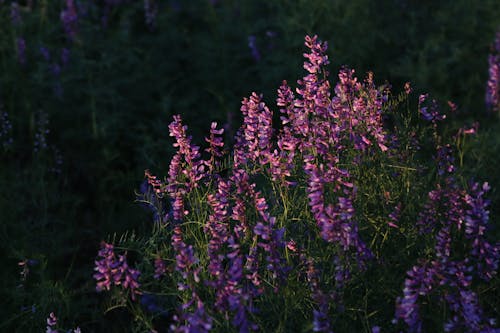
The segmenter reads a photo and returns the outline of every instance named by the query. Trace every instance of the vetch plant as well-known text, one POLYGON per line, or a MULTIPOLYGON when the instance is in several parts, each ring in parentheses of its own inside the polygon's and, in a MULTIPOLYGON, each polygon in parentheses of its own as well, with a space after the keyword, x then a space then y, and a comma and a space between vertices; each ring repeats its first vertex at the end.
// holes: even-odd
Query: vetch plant
POLYGON ((488 184, 475 182, 465 187, 455 162, 456 151, 453 142, 440 135, 440 125, 447 117, 427 95, 419 96, 417 118, 408 108, 411 89, 407 83, 402 94, 393 97, 390 85, 376 86, 372 72, 360 81, 351 68, 343 67, 333 88, 329 81, 327 43, 306 35, 305 77, 299 80, 295 93, 286 81, 278 89, 279 125, 273 124, 274 116, 261 95, 253 93, 242 101, 243 123, 235 135, 234 146, 229 151, 222 139, 224 131, 212 122, 204 149, 194 144, 180 116, 175 116, 168 128, 176 149, 165 181, 148 171, 137 199, 153 212, 153 233, 144 239, 123 237, 118 244, 137 253, 136 270, 130 270, 125 255, 115 256, 113 244, 103 243, 95 269, 98 290, 131 289, 132 302, 125 303, 147 329, 167 329, 174 332, 313 331, 317 332, 354 331, 372 332, 399 329, 420 332, 439 325, 446 331, 464 330, 474 332, 495 331, 495 318, 481 304, 481 287, 497 278, 500 245, 488 239, 488 184), (444 311, 441 317, 423 310, 435 305, 444 311), (403 296, 397 298, 394 312, 394 299, 403 287, 403 296), (398 108, 406 102, 407 110, 398 108))

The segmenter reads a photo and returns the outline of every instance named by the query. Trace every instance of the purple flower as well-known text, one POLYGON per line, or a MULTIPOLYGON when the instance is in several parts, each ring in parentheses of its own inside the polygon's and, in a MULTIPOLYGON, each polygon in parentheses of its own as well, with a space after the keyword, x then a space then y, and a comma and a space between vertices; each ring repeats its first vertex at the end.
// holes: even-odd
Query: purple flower
POLYGON ((253 161, 257 161, 261 155, 264 155, 269 152, 271 142, 272 130, 272 114, 265 104, 262 101, 262 97, 253 92, 250 98, 244 98, 242 102, 241 111, 244 117, 244 124, 242 127, 243 132, 242 133, 245 147, 237 147, 246 151, 246 159, 253 161))
POLYGON ((404 85, 404 90, 407 95, 409 95, 412 91, 411 83, 410 82, 406 82, 404 85))
POLYGON ((261 56, 256 44, 256 36, 254 35, 250 35, 248 38, 248 47, 250 48, 252 56, 256 62, 260 61, 261 57, 261 56))
POLYGON ((429 193, 429 200, 420 216, 418 224, 428 235, 436 232, 435 239, 435 260, 425 260, 420 266, 415 266, 408 273, 408 278, 405 282, 404 297, 397 300, 396 317, 405 321, 411 331, 418 332, 422 331, 422 320, 419 315, 419 306, 418 299, 431 293, 438 294, 441 302, 446 302, 450 311, 450 319, 443 325, 446 332, 457 331, 486 332, 493 330, 491 320, 485 317, 477 299, 476 293, 471 289, 474 275, 488 282, 496 273, 498 266, 500 245, 492 245, 485 239, 485 235, 488 218, 488 202, 483 196, 490 189, 487 183, 480 185, 476 183, 472 184, 469 193, 458 186, 453 177, 448 176, 445 180, 443 185, 429 193), (470 252, 465 254, 463 259, 457 258, 458 253, 453 246, 454 236, 458 232, 462 232, 465 236, 465 241, 461 240, 462 246, 470 252))
POLYGON ((436 101, 434 100, 431 101, 430 105, 424 104, 427 100, 428 95, 426 94, 424 95, 420 95, 418 108, 424 120, 431 122, 434 126, 436 126, 438 122, 443 121, 447 116, 439 112, 439 109, 436 101))
POLYGON ((201 180, 208 176, 206 169, 206 162, 200 159, 201 155, 199 151, 200 147, 191 144, 191 138, 186 135, 187 126, 183 125, 180 115, 175 115, 174 120, 169 126, 170 136, 175 137, 176 141, 173 145, 178 150, 172 159, 169 168, 167 183, 164 190, 163 188, 158 192, 164 192, 168 193, 172 202, 172 213, 174 222, 180 222, 190 212, 185 208, 184 198, 191 190, 199 186, 201 180))
POLYGON ((129 289, 132 291, 131 296, 132 300, 135 300, 135 294, 141 294, 136 290, 141 286, 138 282, 138 277, 140 276, 140 272, 138 270, 130 268, 127 263, 125 255, 120 255, 119 260, 122 264, 123 277, 121 284, 124 289, 129 289))
POLYGON ((312 294, 311 297, 318 306, 313 311, 313 332, 332 332, 329 311, 331 298, 322 291, 320 287, 320 272, 315 266, 313 258, 308 257, 304 254, 300 254, 300 259, 306 271, 306 278, 312 294))
POLYGON ((122 271, 116 258, 114 253, 114 249, 113 245, 102 242, 101 247, 99 251, 98 256, 102 258, 101 260, 96 260, 94 269, 97 273, 94 274, 94 278, 97 282, 96 290, 99 292, 103 290, 110 290, 112 285, 119 285, 121 279, 122 271))
POLYGON ((58 331, 58 330, 54 328, 57 326, 57 319, 54 313, 52 311, 49 315, 49 316, 46 321, 47 323, 46 333, 57 333, 58 331))
POLYGON ((471 241, 472 245, 470 253, 475 264, 480 277, 488 281, 497 273, 500 259, 500 243, 494 244, 490 244, 486 238, 486 233, 488 229, 489 215, 488 207, 490 202, 483 197, 488 192, 490 188, 488 183, 483 183, 481 187, 478 183, 474 183, 471 187, 470 193, 465 196, 465 203, 468 205, 465 213, 465 234, 467 239, 471 241))
POLYGON ((158 13, 158 5, 156 1, 154 0, 144 0, 144 2, 145 22, 149 29, 154 29, 156 24, 156 17, 158 13))
MULTIPOLYGON (((306 35, 305 40, 306 47, 310 49, 310 53, 304 53, 305 60, 304 67, 308 73, 303 79, 297 81, 299 87, 295 90, 303 99, 295 101, 295 106, 304 110, 300 116, 303 120, 300 122, 306 122, 310 114, 315 114, 319 117, 328 118, 328 111, 330 104, 330 85, 327 79, 329 74, 325 67, 329 64, 328 56, 326 55, 327 43, 319 41, 317 36, 311 37, 306 35)), ((309 124, 302 124, 306 127, 301 129, 307 138, 309 129, 313 129, 309 124)))
POLYGON ((164 276, 167 270, 165 261, 158 257, 157 257, 154 262, 155 271, 154 276, 155 279, 159 279, 163 276, 164 276))
MULTIPOLYGON (((240 250, 240 245, 236 237, 229 228, 228 214, 231 182, 231 180, 227 182, 219 178, 218 180, 217 191, 215 195, 209 194, 208 201, 213 211, 205 228, 205 232, 210 235, 208 247, 208 253, 210 260, 208 269, 214 280, 206 282, 208 285, 214 288, 216 295, 215 307, 219 312, 232 311, 234 315, 232 324, 242 332, 248 332, 254 325, 247 319, 247 313, 252 311, 251 301, 253 294, 244 284, 244 277, 243 256, 240 250)), ((237 229, 232 231, 238 233, 237 229)))
POLYGON ((185 244, 183 240, 182 231, 181 227, 178 225, 176 225, 172 237, 172 244, 173 248, 176 252, 176 269, 181 275, 184 280, 188 279, 191 275, 196 283, 199 279, 198 276, 199 268, 194 267, 200 262, 195 255, 193 246, 185 244))
POLYGON ((306 47, 310 49, 311 52, 303 56, 308 60, 304 64, 304 68, 311 74, 316 74, 322 72, 322 67, 329 64, 328 56, 325 54, 328 47, 327 42, 322 42, 318 40, 318 36, 312 36, 314 37, 306 36, 305 39, 305 43, 306 47))
POLYGON ((145 293, 140 297, 140 302, 141 304, 145 309, 147 311, 154 314, 156 316, 166 316, 170 313, 163 307, 164 299, 158 295, 145 293))
MULTIPOLYGON (((151 212, 153 216, 153 222, 158 223, 164 222, 165 210, 164 206, 165 202, 161 196, 156 194, 154 188, 146 178, 141 184, 139 193, 136 194, 136 201, 140 203, 142 207, 151 212)), ((152 183, 158 182, 160 186, 160 191, 163 184, 159 181, 155 179, 156 177, 149 174, 149 171, 145 170, 148 173, 152 183)))
POLYGON ((396 318, 402 319, 408 326, 410 332, 422 332, 422 322, 420 316, 420 308, 418 301, 419 296, 425 296, 433 289, 434 283, 434 270, 430 267, 426 265, 421 266, 414 266, 411 270, 407 272, 408 278, 405 280, 403 292, 404 296, 397 299, 396 318))
POLYGON ((393 228, 399 228, 397 224, 398 223, 401 216, 401 203, 398 203, 396 207, 394 209, 389 215, 389 220, 388 225, 393 228))
POLYGON ((204 150, 210 154, 210 158, 208 161, 204 161, 204 163, 207 167, 209 173, 213 173, 216 168, 220 166, 220 162, 219 160, 223 155, 222 149, 224 145, 222 135, 224 132, 224 128, 216 130, 217 124, 216 122, 212 122, 210 130, 210 135, 208 138, 204 138, 209 145, 210 146, 204 150))
POLYGON ((103 290, 110 290, 111 286, 120 286, 124 289, 130 289, 132 300, 135 300, 135 295, 140 295, 141 293, 138 289, 140 286, 138 279, 140 272, 129 267, 126 259, 126 255, 120 255, 116 256, 113 245, 103 242, 97 256, 102 259, 95 261, 95 271, 94 278, 97 282, 96 289, 99 292, 103 290))
POLYGON ((333 332, 331 328, 331 324, 329 318, 327 305, 323 304, 320 304, 319 309, 320 310, 313 310, 313 331, 316 332, 333 332))
POLYGON ((204 167, 200 158, 199 147, 191 144, 191 138, 186 135, 187 126, 182 125, 182 121, 180 115, 174 115, 174 121, 169 126, 170 136, 175 137, 176 141, 173 145, 178 151, 171 163, 168 182, 170 186, 174 186, 169 189, 169 193, 172 195, 177 192, 175 188, 179 187, 175 184, 180 181, 176 178, 184 174, 185 180, 184 184, 187 191, 198 186, 198 181, 205 176, 204 167), (184 164, 185 168, 181 168, 182 164, 184 164))
POLYGON ((206 313, 204 305, 202 301, 195 294, 192 301, 184 306, 189 307, 192 303, 196 303, 196 308, 195 306, 194 312, 183 312, 179 315, 175 315, 173 318, 177 325, 174 324, 170 326, 171 332, 194 333, 205 333, 210 331, 212 327, 212 318, 206 313))
MULTIPOLYGON (((145 177, 147 181, 147 184, 151 186, 152 187, 154 192, 157 196, 161 198, 164 191, 164 187, 165 187, 162 181, 160 180, 155 176, 151 174, 149 170, 145 170, 145 177)), ((146 191, 142 191, 143 193, 146 191)))
POLYGON ((494 112, 500 112, 500 31, 497 32, 494 44, 492 46, 492 53, 488 56, 489 70, 489 76, 486 87, 486 94, 485 99, 487 108, 494 112))
POLYGON ((219 179, 217 187, 217 192, 215 195, 209 194, 207 200, 214 212, 209 216, 207 225, 205 227, 205 231, 210 237, 208 248, 208 253, 210 260, 208 268, 209 272, 216 280, 216 282, 212 284, 215 288, 220 287, 224 284, 224 269, 223 265, 224 255, 222 249, 229 239, 228 218, 229 183, 228 183, 221 179, 219 179))
POLYGON ((451 174, 455 171, 453 152, 452 147, 448 144, 444 146, 438 146, 437 149, 437 154, 436 159, 438 163, 438 175, 441 176, 451 174))
POLYGON ((63 24, 64 30, 69 39, 73 41, 75 39, 78 32, 78 16, 77 12, 76 7, 73 0, 65 0, 66 8, 61 11, 60 15, 60 19, 63 24))
POLYGON ((26 63, 26 42, 24 38, 20 37, 16 38, 17 54, 18 61, 21 65, 25 65, 26 63))
POLYGON ((318 166, 309 162, 310 157, 306 157, 305 170, 309 180, 307 189, 309 201, 309 206, 319 228, 321 236, 326 242, 341 244, 343 251, 354 250, 361 266, 364 266, 364 261, 371 258, 372 254, 359 237, 356 223, 354 220, 354 208, 352 204, 355 195, 355 191, 351 183, 347 182, 345 178, 349 176, 348 172, 339 169, 335 167, 325 168, 322 163, 318 166), (325 186, 333 184, 338 195, 335 205, 326 203, 324 196, 325 186))
POLYGON ((15 26, 17 26, 21 24, 22 23, 22 19, 20 13, 20 9, 19 5, 17 1, 13 1, 12 3, 11 1, 10 11, 10 15, 12 24, 15 26))

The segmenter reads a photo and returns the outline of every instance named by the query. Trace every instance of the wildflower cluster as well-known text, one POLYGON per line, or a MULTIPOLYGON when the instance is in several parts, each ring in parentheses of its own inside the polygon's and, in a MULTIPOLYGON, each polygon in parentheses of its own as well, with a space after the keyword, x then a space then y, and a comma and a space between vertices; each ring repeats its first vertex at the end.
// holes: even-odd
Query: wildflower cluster
MULTIPOLYGON (((206 332, 214 330, 249 332, 264 328, 278 329, 264 319, 265 313, 277 316, 275 325, 296 331, 286 319, 297 315, 296 325, 309 325, 314 332, 331 332, 335 330, 336 318, 344 315, 349 298, 349 287, 369 269, 376 270, 377 264, 385 265, 381 249, 391 236, 408 227, 404 195, 390 194, 409 184, 408 173, 389 171, 376 164, 385 161, 392 167, 409 162, 419 148, 416 132, 411 132, 410 138, 400 138, 396 129, 384 126, 385 117, 401 115, 389 114, 391 94, 389 85, 377 87, 370 72, 364 80, 358 80, 353 70, 345 67, 340 70, 337 84, 331 89, 328 70, 327 43, 307 35, 304 69, 307 73, 294 92, 285 80, 279 88, 277 101, 281 124, 273 126, 273 113, 259 94, 253 93, 242 101, 243 123, 236 133, 232 151, 228 156, 222 138, 224 131, 212 122, 206 149, 194 145, 180 116, 175 116, 168 128, 176 149, 165 181, 147 171, 139 198, 154 212, 155 232, 147 246, 142 279, 153 283, 144 283, 144 295, 156 293, 175 294, 174 305, 164 309, 154 307, 157 313, 174 313, 168 327, 175 332, 206 332), (363 209, 372 196, 360 176, 375 166, 378 173, 387 174, 396 184, 372 204, 385 207, 381 217, 369 216, 372 212, 363 209), (304 293, 296 308, 289 308, 281 295, 304 293), (278 314, 270 311, 276 304, 285 304, 278 314)), ((468 190, 461 187, 457 178, 453 146, 438 138, 438 124, 445 119, 435 102, 427 103, 427 95, 421 95, 418 108, 423 119, 431 124, 436 146, 435 156, 437 184, 428 194, 429 199, 416 222, 421 239, 433 238, 434 256, 421 259, 407 273, 403 296, 397 299, 395 324, 400 320, 413 332, 423 331, 425 327, 419 309, 421 296, 436 293, 451 311, 443 328, 448 331, 460 329, 475 331, 494 329, 494 322, 485 316, 472 283, 474 279, 490 282, 498 268, 499 246, 490 243, 486 237, 488 219, 486 193, 489 186, 473 183, 468 190), (455 241, 461 232, 463 242, 455 241)), ((122 275, 111 245, 104 243, 96 269, 99 291, 121 283, 122 275)), ((406 83, 403 99, 411 93, 410 85, 406 83)), ((144 296, 144 307, 152 307, 149 297, 144 296)), ((373 332, 381 331, 381 326, 372 325, 373 332)))
MULTIPOLYGON (((410 332, 426 332, 420 313, 419 299, 431 295, 438 295, 438 301, 447 305, 451 312, 442 329, 447 332, 463 331, 474 332, 496 332, 494 318, 488 318, 483 315, 484 311, 479 304, 477 293, 472 290, 472 282, 478 279, 488 282, 496 275, 500 258, 500 243, 492 244, 486 238, 488 227, 488 201, 483 197, 489 189, 488 183, 471 183, 468 189, 462 188, 456 180, 453 153, 451 145, 437 146, 436 162, 438 175, 444 178, 428 195, 428 200, 417 222, 421 232, 435 236, 434 257, 423 259, 407 273, 403 297, 399 297, 396 302, 396 318, 401 319, 406 323, 410 332), (458 237, 462 240, 459 247, 453 240, 458 237)), ((426 120, 433 121, 434 117, 430 119, 423 115, 426 120)))

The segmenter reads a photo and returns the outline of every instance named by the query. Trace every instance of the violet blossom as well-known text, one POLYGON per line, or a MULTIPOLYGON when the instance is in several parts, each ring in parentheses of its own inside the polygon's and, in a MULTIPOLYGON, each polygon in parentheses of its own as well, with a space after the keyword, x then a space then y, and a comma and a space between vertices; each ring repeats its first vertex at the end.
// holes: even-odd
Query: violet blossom
POLYGON ((59 332, 55 328, 57 325, 57 318, 53 312, 52 311, 49 315, 49 316, 46 321, 47 323, 46 333, 55 333, 59 332))
POLYGON ((69 39, 73 41, 75 39, 78 32, 78 16, 74 0, 65 0, 66 9, 61 10, 60 19, 63 25, 64 30, 67 35, 69 39))
POLYGON ((191 294, 189 301, 181 305, 177 314, 173 317, 175 324, 171 325, 170 329, 174 332, 208 332, 212 326, 212 319, 206 311, 203 303, 197 294, 195 284, 200 281, 199 274, 201 267, 198 266, 199 261, 194 252, 193 245, 188 245, 184 242, 183 237, 182 230, 180 225, 176 225, 172 237, 172 246, 176 254, 176 269, 184 280, 178 283, 178 290, 187 292, 191 294))
POLYGON ((224 132, 223 128, 217 130, 217 123, 212 121, 210 131, 210 136, 204 140, 209 144, 209 147, 204 150, 210 154, 209 160, 204 162, 208 169, 208 173, 213 173, 220 165, 219 159, 224 155, 222 150, 224 146, 222 135, 224 132))
POLYGON ((261 57, 261 56, 256 44, 256 37, 255 35, 252 35, 248 36, 248 47, 250 48, 252 56, 256 62, 260 61, 261 57))
POLYGON ((20 12, 20 7, 17 1, 12 1, 10 7, 10 13, 11 21, 14 26, 19 26, 22 22, 22 20, 20 12))
POLYGON ((486 92, 485 99, 486 105, 488 109, 494 112, 500 112, 500 32, 497 32, 496 36, 495 41, 492 46, 492 51, 488 58, 489 68, 489 76, 486 87, 486 92))
POLYGON ((140 286, 138 279, 140 272, 137 270, 129 267, 126 259, 126 255, 116 255, 114 251, 114 246, 105 242, 101 242, 101 248, 98 253, 98 257, 101 259, 95 261, 95 271, 94 278, 97 282, 96 289, 99 292, 103 290, 110 290, 111 286, 121 286, 123 290, 129 289, 131 292, 131 296, 132 300, 135 300, 135 295, 142 294, 138 289, 140 286))
POLYGON ((154 261, 154 269, 155 267, 154 279, 159 279, 163 276, 164 276, 167 271, 166 262, 159 257, 156 257, 154 261))

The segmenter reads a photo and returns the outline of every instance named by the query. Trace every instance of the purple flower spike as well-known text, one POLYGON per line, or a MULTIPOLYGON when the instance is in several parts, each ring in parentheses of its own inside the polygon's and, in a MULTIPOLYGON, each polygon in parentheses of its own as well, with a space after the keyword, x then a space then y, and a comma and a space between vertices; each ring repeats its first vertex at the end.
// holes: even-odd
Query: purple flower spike
POLYGON ((418 301, 419 296, 425 296, 433 289, 434 271, 425 265, 421 267, 415 265, 411 270, 407 272, 408 277, 405 281, 403 293, 404 294, 403 298, 397 298, 396 318, 403 319, 408 326, 409 332, 422 333, 422 324, 420 316, 418 301))
POLYGON ((155 279, 159 279, 163 276, 164 276, 167 270, 165 261, 158 257, 158 258, 155 259, 154 264, 155 270, 154 277, 155 279))
POLYGON ((13 1, 11 4, 10 9, 10 13, 11 21, 14 26, 17 26, 21 24, 22 22, 19 5, 17 1, 13 1))
POLYGON ((316 74, 321 72, 323 66, 329 65, 328 55, 325 55, 328 46, 327 42, 322 42, 318 40, 318 36, 312 36, 314 37, 306 36, 305 39, 305 45, 310 49, 311 53, 305 54, 304 53, 304 57, 308 60, 304 64, 304 68, 311 74, 316 74))
POLYGON ((424 100, 421 95, 419 106, 419 110, 424 120, 431 122, 435 125, 438 122, 444 120, 446 117, 446 115, 440 113, 437 105, 436 101, 432 101, 430 106, 426 105, 427 106, 423 106, 423 102, 426 101, 424 100))
POLYGON ((222 135, 224 133, 224 129, 217 129, 217 122, 212 122, 210 130, 210 135, 208 138, 204 138, 209 145, 209 147, 205 149, 210 155, 210 159, 208 161, 204 161, 204 163, 207 167, 209 173, 213 173, 214 171, 220 164, 219 160, 223 155, 222 149, 224 146, 222 135))
POLYGON ((489 70, 489 76, 486 87, 486 93, 485 100, 487 108, 493 112, 500 112, 500 31, 497 32, 494 44, 492 46, 492 53, 488 56, 489 70))
POLYGON ((172 332, 181 333, 206 333, 210 331, 212 327, 212 318, 206 313, 204 305, 201 301, 196 294, 193 294, 193 300, 182 307, 187 308, 183 310, 186 310, 190 307, 196 302, 196 306, 193 312, 183 312, 179 315, 175 315, 173 318, 176 324, 171 325, 170 328, 172 332))
POLYGON ((248 47, 250 48, 252 56, 256 62, 260 61, 261 57, 261 56, 256 44, 256 36, 254 35, 250 35, 248 38, 248 47))
POLYGON ((60 15, 60 19, 63 25, 64 30, 69 39, 73 41, 75 39, 78 32, 78 16, 74 0, 66 0, 65 2, 66 8, 61 11, 60 15))
POLYGON ((17 54, 19 64, 24 65, 26 64, 26 42, 24 38, 20 37, 19 36, 16 40, 17 54))
POLYGON ((103 290, 110 290, 111 286, 120 286, 124 289, 130 289, 132 300, 135 300, 135 295, 140 295, 141 293, 138 289, 140 286, 137 280, 140 274, 138 270, 133 269, 129 267, 125 255, 116 256, 113 245, 103 242, 97 256, 102 259, 95 261, 95 271, 94 278, 97 282, 96 289, 99 292, 103 290))
POLYGON ((452 174, 455 170, 454 162, 453 151, 450 145, 448 144, 446 145, 437 147, 437 154, 436 159, 438 163, 438 173, 440 176, 452 174))
POLYGON ((500 258, 500 243, 496 244, 490 244, 486 238, 486 231, 488 230, 489 214, 488 207, 490 202, 483 197, 490 190, 489 183, 483 183, 482 187, 478 183, 474 183, 471 188, 470 194, 466 195, 465 200, 468 207, 465 216, 465 235, 472 243, 471 255, 476 263, 479 276, 488 281, 497 274, 500 258))
POLYGON ((404 297, 397 300, 396 313, 396 318, 401 319, 408 325, 410 332, 422 332, 422 320, 419 315, 419 304, 418 299, 431 293, 440 295, 439 300, 446 303, 450 312, 449 318, 443 327, 446 332, 464 331, 469 332, 495 332, 491 319, 485 318, 475 292, 471 289, 473 280, 477 277, 488 282, 496 273, 500 256, 500 244, 492 245, 486 239, 485 235, 487 227, 489 213, 487 209, 489 201, 484 198, 485 193, 489 190, 489 186, 486 182, 482 186, 476 183, 472 184, 469 191, 461 189, 453 177, 447 176, 442 186, 438 184, 437 188, 429 193, 429 201, 425 206, 417 224, 427 233, 431 234, 435 233, 435 260, 424 260, 420 266, 415 266, 408 273, 408 278, 405 282, 404 297), (466 238, 460 242, 469 253, 462 259, 456 258, 459 253, 453 245, 453 237, 457 232, 462 233, 466 238))
POLYGON ((154 30, 154 29, 156 25, 156 17, 158 13, 158 5, 156 1, 157 0, 144 0, 144 4, 145 22, 149 29, 154 30))
POLYGON ((199 147, 191 144, 191 137, 188 137, 186 133, 187 127, 182 124, 181 116, 175 114, 174 120, 169 126, 170 136, 175 137, 176 141, 173 146, 179 150, 171 162, 168 181, 169 184, 168 189, 169 194, 174 198, 179 188, 184 187, 187 192, 198 186, 198 181, 205 176, 205 172, 203 164, 200 158, 199 147), (178 177, 182 175, 185 179, 185 182, 180 183, 178 177))

